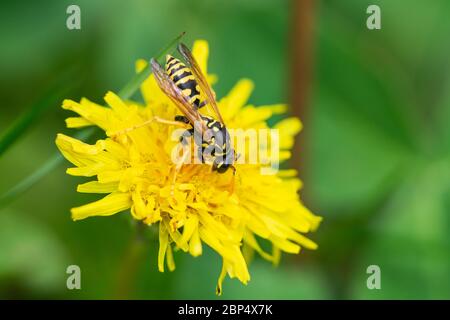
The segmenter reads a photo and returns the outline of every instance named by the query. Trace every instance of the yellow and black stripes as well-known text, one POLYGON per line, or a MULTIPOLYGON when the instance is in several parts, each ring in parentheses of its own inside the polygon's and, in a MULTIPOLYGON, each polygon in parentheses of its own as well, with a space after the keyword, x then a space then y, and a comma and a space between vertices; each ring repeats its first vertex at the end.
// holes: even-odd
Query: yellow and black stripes
POLYGON ((200 89, 194 76, 189 68, 182 62, 178 59, 170 55, 166 55, 166 71, 171 79, 175 84, 189 100, 189 101, 194 107, 199 108, 201 102, 200 99, 200 89))
POLYGON ((225 172, 232 164, 234 160, 234 151, 231 147, 230 143, 229 134, 224 125, 220 122, 210 117, 202 116, 203 121, 205 121, 206 127, 213 131, 213 135, 209 141, 203 141, 202 145, 203 153, 207 149, 211 149, 211 155, 214 156, 213 166, 213 170, 217 171, 221 173, 225 172))
POLYGON ((230 168, 235 171, 233 164, 235 160, 235 153, 233 149, 228 131, 225 126, 215 103, 215 99, 214 95, 210 90, 207 84, 204 76, 198 69, 194 72, 189 68, 195 61, 187 48, 181 47, 180 52, 188 62, 188 66, 178 59, 170 55, 166 56, 165 70, 161 70, 161 66, 153 59, 151 60, 153 72, 160 87, 177 105, 184 114, 175 116, 175 120, 189 125, 180 138, 180 142, 187 146, 189 138, 193 138, 199 158, 204 163, 212 165, 212 170, 220 173, 224 173, 230 168), (210 117, 202 115, 199 109, 207 104, 210 104, 214 109, 220 121, 210 117), (201 130, 195 130, 193 120, 201 118, 202 123, 201 130), (200 91, 208 98, 203 101, 199 100, 202 98, 200 91))

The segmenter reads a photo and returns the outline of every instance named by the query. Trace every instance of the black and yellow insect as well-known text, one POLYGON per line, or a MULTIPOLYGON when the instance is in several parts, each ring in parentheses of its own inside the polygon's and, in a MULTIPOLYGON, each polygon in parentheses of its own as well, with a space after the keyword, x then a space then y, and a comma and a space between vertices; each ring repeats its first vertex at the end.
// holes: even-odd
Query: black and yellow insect
POLYGON ((199 108, 203 106, 206 102, 201 102, 200 88, 194 76, 189 68, 182 62, 178 59, 170 55, 167 55, 165 69, 170 78, 181 91, 182 89, 182 94, 188 97, 188 102, 195 108, 199 108))
POLYGON ((180 44, 177 49, 183 57, 188 66, 178 59, 167 54, 166 60, 165 71, 155 59, 151 59, 151 64, 154 76, 158 84, 162 90, 175 104, 183 114, 175 117, 175 121, 182 122, 191 126, 181 138, 183 142, 188 137, 194 136, 194 141, 198 148, 199 155, 204 163, 211 163, 213 171, 224 173, 231 167, 235 172, 233 164, 235 160, 235 155, 230 142, 230 137, 218 108, 213 92, 209 85, 198 64, 188 48, 184 45, 180 44), (211 106, 215 113, 218 119, 203 115, 198 110, 208 104, 211 106), (202 92, 206 99, 202 101, 202 92))

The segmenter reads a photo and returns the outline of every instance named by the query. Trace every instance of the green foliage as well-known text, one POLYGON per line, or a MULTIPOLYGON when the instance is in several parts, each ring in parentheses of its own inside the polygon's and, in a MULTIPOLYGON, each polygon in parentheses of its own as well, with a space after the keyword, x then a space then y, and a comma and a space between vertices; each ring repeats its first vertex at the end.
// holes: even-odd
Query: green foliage
POLYGON ((4 286, 0 287, 0 296, 9 298, 13 295, 17 294, 16 298, 24 297, 20 295, 25 293, 26 297, 46 297, 56 293, 64 289, 65 285, 65 270, 68 265, 68 261, 67 254, 64 247, 61 242, 49 228, 38 221, 29 217, 24 217, 20 212, 8 211, 0 214, 0 281, 4 286))

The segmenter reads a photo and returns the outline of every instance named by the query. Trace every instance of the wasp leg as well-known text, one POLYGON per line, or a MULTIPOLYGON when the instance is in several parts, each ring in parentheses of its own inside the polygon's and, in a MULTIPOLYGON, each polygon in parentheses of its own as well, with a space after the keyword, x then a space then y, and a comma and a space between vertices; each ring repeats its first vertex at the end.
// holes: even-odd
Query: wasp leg
MULTIPOLYGON (((200 103, 198 104, 200 105, 194 107, 197 109, 199 109, 203 107, 208 104, 208 100, 206 99, 200 103)), ((214 96, 215 98, 215 94, 214 92, 214 96)))
POLYGON ((176 121, 172 121, 160 118, 156 116, 138 125, 135 125, 131 127, 118 131, 108 134, 110 136, 115 136, 125 134, 133 131, 139 128, 144 127, 154 122, 156 122, 169 125, 173 125, 183 127, 185 127, 185 125, 181 123, 176 121))
POLYGON ((156 116, 154 118, 153 116, 153 121, 155 121, 159 123, 170 125, 173 125, 181 127, 185 127, 185 125, 184 124, 179 122, 180 121, 172 121, 160 118, 156 116))
POLYGON ((180 122, 187 124, 189 123, 189 119, 185 116, 181 115, 176 115, 174 118, 175 121, 180 122))
POLYGON ((203 107, 208 103, 207 100, 205 100, 201 102, 196 108, 197 109, 199 109, 203 107))

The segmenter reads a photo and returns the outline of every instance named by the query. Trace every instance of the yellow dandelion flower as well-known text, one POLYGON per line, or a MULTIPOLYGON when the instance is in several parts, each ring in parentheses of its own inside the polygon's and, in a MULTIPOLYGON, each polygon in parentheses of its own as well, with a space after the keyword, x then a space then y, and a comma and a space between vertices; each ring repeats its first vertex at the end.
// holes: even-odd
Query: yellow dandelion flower
MULTIPOLYGON (((208 164, 183 164, 174 181, 176 167, 171 158, 171 151, 177 143, 172 137, 175 126, 154 122, 119 135, 113 134, 143 123, 155 116, 165 119, 172 119, 181 113, 166 95, 162 92, 151 74, 140 86, 145 105, 130 101, 124 101, 112 92, 108 92, 104 99, 108 107, 101 106, 84 98, 79 102, 64 100, 62 107, 79 115, 66 120, 67 127, 74 128, 97 126, 105 131, 107 137, 91 145, 62 134, 57 135, 56 144, 66 159, 75 165, 66 172, 75 176, 93 177, 92 181, 78 185, 77 192, 107 194, 102 199, 70 210, 74 221, 93 216, 106 216, 130 209, 132 217, 148 225, 157 224, 159 228, 159 243, 158 268, 162 273, 166 264, 169 270, 175 270, 173 249, 177 248, 195 257, 202 254, 202 247, 205 243, 222 257, 222 267, 217 286, 217 293, 221 294, 223 278, 228 274, 232 278, 237 277, 244 285, 251 279, 243 253, 244 248, 255 251, 268 260, 278 264, 281 252, 297 254, 302 247, 316 249, 317 245, 303 235, 318 228, 321 218, 312 214, 301 202, 298 195, 301 184, 294 170, 280 170, 274 175, 261 174, 261 164, 236 164, 236 177, 231 171, 224 174, 213 172, 208 164), (267 239, 272 245, 272 252, 265 252, 257 239, 267 239)), ((286 106, 281 104, 255 107, 246 103, 253 89, 253 82, 242 78, 226 96, 218 100, 218 106, 228 128, 250 129, 269 128, 267 122, 272 115, 286 112, 286 106)), ((291 117, 276 123, 275 128, 279 133, 280 162, 289 158, 295 135, 301 130, 301 122, 296 118, 291 117)), ((204 41, 195 41, 193 48, 193 54, 205 74, 207 74, 208 44, 204 41)), ((147 66, 147 62, 140 60, 135 64, 138 72, 147 66)), ((209 82, 217 81, 215 75, 207 75, 209 82)), ((264 147, 270 150, 271 141, 264 147)))

